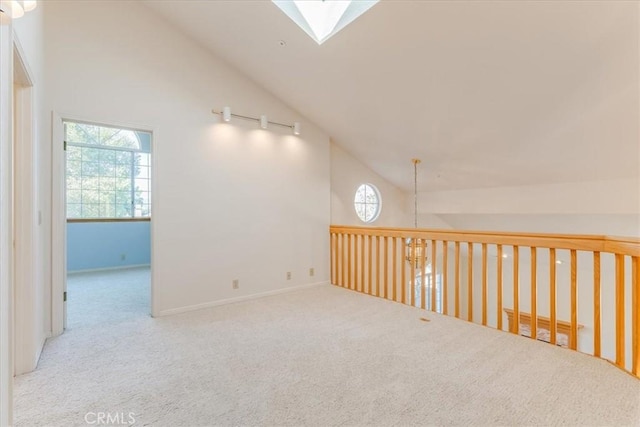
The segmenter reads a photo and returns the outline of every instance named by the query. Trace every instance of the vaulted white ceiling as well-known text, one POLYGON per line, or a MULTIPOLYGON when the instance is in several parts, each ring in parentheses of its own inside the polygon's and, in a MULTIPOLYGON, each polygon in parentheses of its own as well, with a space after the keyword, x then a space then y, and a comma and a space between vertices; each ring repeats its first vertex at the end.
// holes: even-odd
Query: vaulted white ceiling
POLYGON ((577 2, 419 1, 383 0, 322 45, 318 45, 270 1, 170 1, 144 0, 146 4, 214 54, 221 57, 327 131, 335 141, 392 183, 408 191, 413 187, 412 157, 421 158, 420 191, 527 185, 541 183, 584 181, 639 177, 639 20, 638 2, 577 2))

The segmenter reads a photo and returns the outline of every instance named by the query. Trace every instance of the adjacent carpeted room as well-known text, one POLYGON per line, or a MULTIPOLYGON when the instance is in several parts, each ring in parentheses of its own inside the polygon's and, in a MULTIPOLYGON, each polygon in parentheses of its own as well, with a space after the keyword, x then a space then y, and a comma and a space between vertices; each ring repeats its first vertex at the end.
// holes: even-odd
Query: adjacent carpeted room
POLYGON ((112 324, 149 316, 150 310, 150 267, 136 267, 131 268, 75 273, 69 274, 67 281, 67 331, 85 327, 95 327, 105 323, 112 324))
MULTIPOLYGON (((136 425, 173 426, 249 425, 634 425, 640 420, 640 382, 605 361, 535 341, 328 285, 322 285, 304 290, 157 319, 138 314, 139 303, 131 303, 129 314, 112 316, 103 297, 85 316, 84 324, 76 322, 70 300, 69 329, 61 336, 48 340, 37 370, 15 379, 15 426, 59 426, 86 425, 87 413, 108 412, 134 416, 136 425)), ((129 277, 146 275, 144 270, 126 272, 129 277)))

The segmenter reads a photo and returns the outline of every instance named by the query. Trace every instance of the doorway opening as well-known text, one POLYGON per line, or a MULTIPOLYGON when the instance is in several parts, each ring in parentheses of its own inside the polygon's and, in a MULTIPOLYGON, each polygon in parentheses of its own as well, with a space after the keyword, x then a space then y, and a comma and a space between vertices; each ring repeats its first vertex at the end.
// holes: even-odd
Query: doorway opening
POLYGON ((64 310, 65 328, 90 327, 105 323, 115 323, 149 315, 151 311, 151 226, 152 132, 146 131, 63 119, 65 159, 66 263, 67 278, 64 294, 64 310))

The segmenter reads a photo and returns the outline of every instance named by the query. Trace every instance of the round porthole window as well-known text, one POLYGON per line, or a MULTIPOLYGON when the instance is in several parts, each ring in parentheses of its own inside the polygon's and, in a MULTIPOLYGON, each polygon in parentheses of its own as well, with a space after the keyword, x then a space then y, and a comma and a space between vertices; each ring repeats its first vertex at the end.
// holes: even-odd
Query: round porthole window
POLYGON ((373 184, 361 184, 355 194, 354 205, 356 213, 361 220, 366 223, 371 223, 377 219, 381 210, 381 198, 378 190, 373 184))

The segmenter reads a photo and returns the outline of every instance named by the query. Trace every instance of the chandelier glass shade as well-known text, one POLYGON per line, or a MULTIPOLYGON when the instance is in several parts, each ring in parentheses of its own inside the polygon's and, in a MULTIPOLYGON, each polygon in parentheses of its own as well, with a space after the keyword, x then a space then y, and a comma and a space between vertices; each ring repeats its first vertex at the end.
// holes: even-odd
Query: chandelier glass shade
POLYGON ((413 238, 407 238, 405 243, 406 249, 406 254, 405 258, 407 262, 417 270, 418 270, 422 267, 423 263, 426 264, 426 246, 427 242, 425 239, 413 238))

